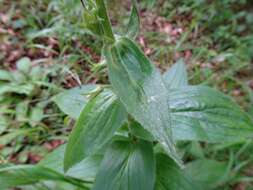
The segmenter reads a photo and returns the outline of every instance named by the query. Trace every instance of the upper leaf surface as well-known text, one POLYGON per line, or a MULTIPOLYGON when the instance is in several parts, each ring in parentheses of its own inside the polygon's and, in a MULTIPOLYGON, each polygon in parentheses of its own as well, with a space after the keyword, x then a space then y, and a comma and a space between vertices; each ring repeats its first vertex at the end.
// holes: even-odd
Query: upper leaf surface
POLYGON ((64 161, 64 168, 67 169, 84 159, 87 156, 92 155, 100 149, 110 140, 114 133, 122 124, 126 118, 127 114, 123 105, 119 102, 114 94, 110 93, 106 90, 105 90, 94 97, 87 103, 75 125, 75 126, 70 136, 68 144, 66 149, 64 161))
POLYGON ((125 106, 129 114, 154 136, 163 146, 169 155, 179 163, 181 162, 176 153, 172 136, 170 113, 166 104, 168 100, 168 91, 166 86, 164 83, 160 74, 134 42, 126 38, 121 38, 112 46, 105 49, 104 54, 106 58, 109 69, 109 77, 115 93, 118 96, 125 106))
POLYGON ((188 79, 186 67, 184 63, 183 59, 180 59, 180 60, 164 73, 163 76, 164 80, 168 87, 169 88, 178 88, 183 86, 187 86, 188 84, 188 79))
POLYGON ((103 160, 100 167, 94 186, 92 190, 147 190, 153 190, 154 186, 155 178, 155 161, 153 151, 152 143, 141 141, 133 143, 126 141, 118 141, 113 143, 107 151, 103 160))
POLYGON ((169 101, 169 105, 171 112, 171 116, 173 123, 173 134, 175 139, 180 140, 196 140, 208 142, 215 142, 238 141, 253 137, 253 123, 250 117, 244 112, 230 98, 215 90, 204 86, 188 86, 186 87, 171 90, 169 101))

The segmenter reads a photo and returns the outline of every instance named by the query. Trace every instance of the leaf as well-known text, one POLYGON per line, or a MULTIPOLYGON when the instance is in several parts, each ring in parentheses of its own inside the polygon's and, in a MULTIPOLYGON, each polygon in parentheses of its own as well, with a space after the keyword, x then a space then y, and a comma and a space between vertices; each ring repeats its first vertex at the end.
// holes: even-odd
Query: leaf
POLYGON ((148 8, 152 8, 155 4, 156 0, 146 0, 148 8))
MULTIPOLYGON (((83 160, 69 169, 65 175, 71 177, 84 180, 85 181, 94 181, 100 164, 102 160, 102 155, 93 155, 95 156, 88 157, 83 160)), ((64 172, 63 167, 63 163, 66 146, 66 143, 47 155, 38 165, 46 167, 63 174, 64 172)))
POLYGON ((22 72, 27 74, 29 71, 31 67, 32 66, 31 61, 28 57, 24 57, 22 58, 19 60, 18 60, 17 64, 17 68, 19 71, 23 71, 22 72))
POLYGON ((215 142, 238 141, 244 140, 253 136, 253 123, 250 117, 244 112, 230 98, 215 90, 204 86, 189 86, 171 90, 169 104, 173 126, 173 135, 176 140, 193 140, 209 142, 215 142))
POLYGON ((12 93, 21 94, 30 95, 34 89, 34 85, 32 84, 26 83, 28 84, 22 84, 24 85, 12 83, 10 84, 5 84, 1 85, 0 83, 0 95, 7 93, 12 93))
POLYGON ((44 108, 41 106, 36 106, 32 108, 30 115, 30 121, 28 121, 32 124, 31 125, 34 123, 37 123, 41 121, 44 117, 44 108))
POLYGON ((110 147, 107 151, 101 164, 94 186, 92 190, 148 190, 153 190, 154 186, 155 178, 155 161, 153 151, 152 143, 141 141, 133 143, 126 141, 115 141, 110 147))
POLYGON ((9 143, 15 139, 16 138, 20 136, 27 136, 27 135, 32 133, 40 129, 35 129, 31 128, 29 129, 18 129, 12 130, 8 133, 1 136, 0 137, 0 143, 1 145, 5 145, 9 143))
MULTIPOLYGON (((4 116, 0 114, 0 134, 1 134, 7 129, 8 123, 7 117, 4 117, 4 116)), ((1 140, 1 136, 0 138, 1 140)))
POLYGON ((23 122, 27 120, 27 115, 29 107, 29 102, 25 101, 23 101, 16 104, 15 113, 16 111, 15 115, 15 119, 20 122, 23 122))
POLYGON ((172 88, 178 88, 183 86, 187 86, 188 84, 188 79, 186 67, 184 63, 183 59, 179 59, 181 60, 178 60, 176 64, 175 64, 163 74, 164 81, 165 81, 169 89, 172 88))
POLYGON ((168 107, 166 104, 168 100, 168 91, 166 86, 163 82, 161 75, 150 62, 140 49, 130 40, 126 38, 121 38, 113 45, 105 49, 104 52, 109 69, 109 77, 115 93, 120 99, 125 106, 129 114, 156 138, 163 146, 168 154, 180 164, 180 160, 177 155, 172 137, 171 121, 168 107))
POLYGON ((65 155, 64 162, 64 166, 65 170, 69 169, 70 167, 84 159, 86 157, 95 153, 99 150, 110 140, 114 133, 123 123, 127 116, 125 109, 121 103, 117 100, 116 96, 106 90, 105 90, 90 100, 85 107, 82 112, 70 136, 65 155))
POLYGON ((139 32, 140 22, 139 16, 138 13, 137 5, 136 0, 132 0, 133 5, 132 8, 130 17, 127 29, 127 37, 132 38, 130 39, 135 39, 137 36, 139 32))
POLYGON ((13 166, 2 168, 0 170, 0 189, 4 189, 23 185, 35 184, 44 181, 48 180, 53 181, 62 181, 70 183, 81 187, 85 186, 77 180, 72 179, 67 177, 48 168, 40 166, 26 165, 20 165, 18 166, 13 166))
POLYGON ((89 189, 87 188, 88 189, 80 188, 77 189, 77 187, 65 182, 59 181, 42 181, 44 182, 37 183, 34 185, 35 184, 29 185, 21 186, 19 187, 23 190, 87 190, 89 189))
POLYGON ((135 137, 148 141, 152 142, 155 141, 154 137, 145 129, 137 122, 135 121, 131 121, 130 126, 130 128, 129 126, 131 132, 135 137))
POLYGON ((1 70, 0 68, 0 80, 9 81, 11 81, 13 79, 11 73, 5 70, 1 70))
MULTIPOLYGON (((156 181, 155 190, 200 190, 200 188, 196 182, 192 180, 189 174, 189 176, 184 173, 177 165, 174 161, 164 154, 157 154, 156 157, 156 181)), ((204 171, 207 172, 209 171, 204 171)))
POLYGON ((45 158, 40 161, 38 165, 53 169, 53 170, 58 172, 60 173, 64 173, 63 167, 64 153, 65 155, 66 144, 60 146, 52 152, 47 155, 46 156, 45 158))
POLYGON ((91 0, 85 0, 85 3, 83 3, 85 11, 84 10, 84 15, 85 25, 88 30, 93 34, 103 38, 104 40, 104 42, 113 42, 114 40, 114 35, 112 29, 112 28, 108 15, 106 7, 104 0, 95 0, 97 1, 91 0))
POLYGON ((87 94, 96 89, 98 87, 95 85, 82 85, 84 86, 73 88, 74 89, 67 90, 57 95, 53 98, 53 100, 61 110, 62 111, 66 114, 73 118, 77 119, 79 116, 82 110, 88 101, 87 94))
MULTIPOLYGON (((240 141, 251 137, 253 133, 253 122, 230 98, 211 88, 203 86, 189 86, 183 88, 171 89, 170 95, 169 106, 172 109, 171 114, 173 130, 173 138, 176 140, 189 140, 211 142, 217 142, 240 141), (228 114, 232 109, 233 117, 228 114), (237 119, 241 117, 244 118, 245 122, 241 119, 237 119)), ((150 136, 146 131, 139 127, 133 126, 132 129, 135 135, 140 138, 147 140, 151 140, 150 136)))
POLYGON ((69 169, 66 173, 66 176, 68 176, 80 179, 87 181, 94 182, 102 160, 103 156, 101 155, 94 155, 89 157, 88 157, 83 160, 69 169))
POLYGON ((39 66, 33 66, 29 74, 29 75, 33 82, 34 81, 40 81, 44 78, 42 77, 47 75, 47 74, 43 68, 39 66))
POLYGON ((214 160, 200 159, 187 164, 184 170, 187 175, 192 176, 193 180, 203 188, 200 189, 212 189, 224 181, 227 172, 228 164, 224 162, 219 162, 214 160))

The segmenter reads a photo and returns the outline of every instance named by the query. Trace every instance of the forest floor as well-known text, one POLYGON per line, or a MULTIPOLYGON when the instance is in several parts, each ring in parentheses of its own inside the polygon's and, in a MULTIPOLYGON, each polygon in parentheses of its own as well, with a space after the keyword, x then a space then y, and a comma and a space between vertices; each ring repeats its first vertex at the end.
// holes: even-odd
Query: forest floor
MULTIPOLYGON (((42 1, 26 0, 14 1, 0 0, 0 163, 37 163, 49 152, 65 142, 72 126, 73 122, 61 112, 53 102, 52 97, 63 90, 75 87, 81 84, 94 83, 99 82, 104 84, 108 81, 106 69, 98 70, 97 66, 100 60, 100 54, 101 42, 87 32, 84 27, 80 15, 83 10, 79 1, 40 0, 42 1), (13 79, 9 80, 10 74, 13 79)), ((147 56, 163 71, 167 69, 180 58, 184 58, 189 74, 191 84, 202 84, 214 87, 233 97, 249 114, 253 116, 253 5, 250 0, 232 1, 201 1, 189 0, 185 1, 173 0, 169 1, 159 0, 152 5, 142 0, 140 6, 141 30, 137 40, 147 56)), ((204 149, 197 149, 189 148, 189 154, 194 157, 198 156, 199 151, 207 158, 213 158, 220 161, 229 162, 231 155, 240 155, 237 159, 237 165, 243 164, 245 160, 250 162, 239 170, 244 178, 240 181, 231 181, 221 187, 223 189, 246 190, 253 189, 253 174, 250 170, 253 166, 253 158, 251 153, 253 149, 253 143, 249 142, 244 145, 238 146, 224 144, 219 146, 211 145, 204 149)), ((118 33, 123 33, 130 6, 129 1, 121 2, 114 0, 108 3, 113 25, 118 33)), ((195 143, 189 147, 199 147, 195 143)))

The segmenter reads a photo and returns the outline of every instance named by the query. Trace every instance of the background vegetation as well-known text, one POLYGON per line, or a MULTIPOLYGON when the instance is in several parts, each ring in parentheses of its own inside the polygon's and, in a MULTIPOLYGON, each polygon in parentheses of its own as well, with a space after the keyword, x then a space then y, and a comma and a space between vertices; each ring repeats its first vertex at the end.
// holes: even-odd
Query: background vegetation
MULTIPOLYGON (((11 1, 0 0, 0 158, 0 163, 37 163, 49 152, 65 142, 74 122, 62 113, 53 101, 54 96, 63 90, 88 83, 107 83, 107 70, 99 63, 101 42, 86 31, 80 15, 82 14, 82 7, 79 0, 42 0, 38 1, 28 0, 11 1)), ((189 0, 169 0, 147 1, 141 0, 140 4, 141 16, 141 30, 137 40, 145 52, 163 72, 180 58, 184 58, 187 65, 191 84, 205 84, 217 88, 231 96, 249 113, 253 115, 253 8, 251 0, 225 0, 221 1, 189 0)), ((253 189, 252 156, 253 145, 252 140, 244 143, 207 145, 203 143, 181 143, 178 148, 182 148, 185 162, 199 158, 210 160, 203 168, 209 168, 213 173, 209 178, 218 184, 217 188, 224 189, 248 190, 253 189), (220 181, 216 179, 220 174, 224 174, 224 179, 220 181)), ((113 23, 118 33, 124 33, 124 23, 126 24, 130 8, 130 1, 107 1, 113 23)), ((204 171, 200 167, 199 174, 203 175, 204 171)))

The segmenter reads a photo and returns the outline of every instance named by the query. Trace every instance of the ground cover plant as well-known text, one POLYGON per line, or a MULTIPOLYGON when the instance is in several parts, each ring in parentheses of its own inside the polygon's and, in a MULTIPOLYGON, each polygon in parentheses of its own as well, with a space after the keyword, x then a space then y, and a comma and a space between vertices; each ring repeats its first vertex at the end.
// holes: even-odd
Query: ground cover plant
MULTIPOLYGON (((203 85, 192 85, 188 84, 188 78, 184 61, 180 60, 171 68, 162 75, 134 42, 139 29, 139 20, 135 2, 132 10, 128 25, 120 35, 112 30, 103 1, 85 1, 84 22, 87 29, 103 42, 102 55, 102 60, 95 70, 108 70, 110 83, 96 84, 83 85, 63 92, 57 95, 52 99, 65 114, 76 121, 67 144, 60 147, 50 154, 37 165, 16 165, 2 164, 0 173, 1 188, 20 187, 24 189, 226 189, 231 189, 225 184, 251 180, 242 176, 241 170, 251 162, 251 157, 245 159, 245 151, 250 147, 252 135, 252 119, 229 97, 213 89, 203 85), (242 159, 244 161, 236 163, 242 159)), ((5 77, 10 74, 3 72, 3 90, 8 82, 16 82, 5 77)), ((29 65, 26 57, 19 62, 19 67, 22 72, 22 65, 29 65)), ((26 82, 19 81, 21 86, 26 82)), ((36 80, 31 84, 37 84, 36 80)), ((28 124, 33 126, 34 122, 28 124)))

